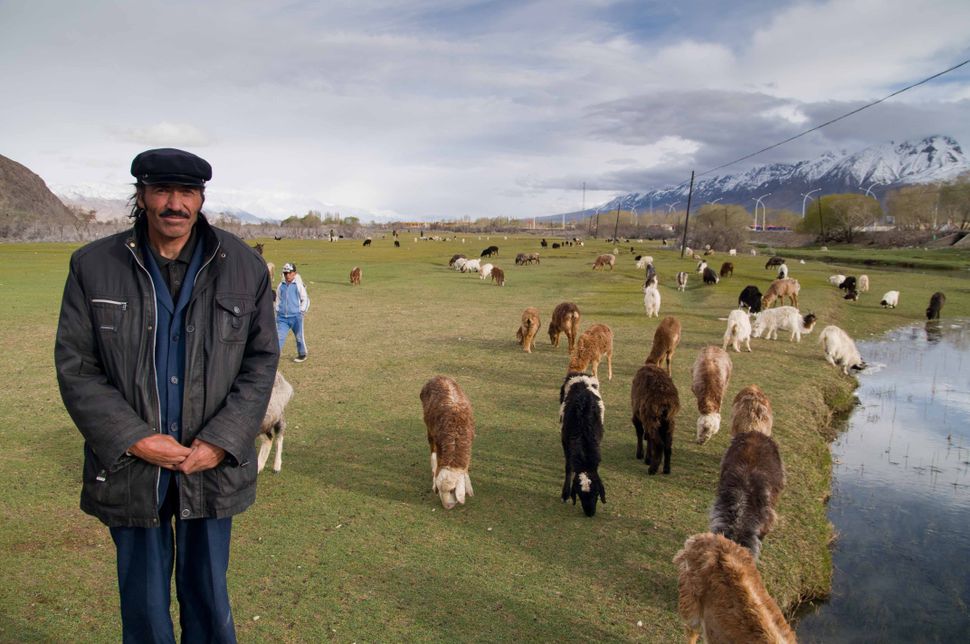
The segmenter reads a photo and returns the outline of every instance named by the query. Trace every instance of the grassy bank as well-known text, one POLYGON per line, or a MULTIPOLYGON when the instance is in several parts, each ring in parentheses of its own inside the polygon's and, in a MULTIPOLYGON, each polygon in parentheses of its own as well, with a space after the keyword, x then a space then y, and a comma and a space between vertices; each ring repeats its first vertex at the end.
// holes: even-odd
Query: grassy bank
MULTIPOLYGON (((613 272, 590 271, 594 255, 613 248, 601 242, 555 250, 539 249, 536 240, 474 237, 466 243, 379 239, 368 249, 355 242, 265 241, 270 262, 297 262, 313 301, 307 324, 310 360, 293 365, 293 340, 286 342, 281 369, 294 386, 282 473, 261 475, 257 504, 235 521, 230 586, 240 641, 676 641, 681 635, 672 557, 688 535, 704 530, 731 421, 726 408, 721 432, 705 447, 691 443, 697 414, 689 384, 689 369, 700 347, 721 342, 725 318, 745 284, 768 285, 765 257, 734 257, 735 274, 714 287, 701 286, 692 262, 645 242, 636 251, 653 253, 661 279, 662 315, 677 315, 685 331, 673 367, 682 402, 670 476, 647 477, 644 464, 636 461, 629 405, 629 384, 647 353, 657 321, 643 316, 641 277, 626 246, 613 272), (563 462, 558 433, 558 392, 567 362, 565 347, 553 350, 543 332, 532 355, 522 353, 513 340, 523 307, 538 306, 544 327, 555 304, 574 300, 583 312, 582 327, 605 322, 615 331, 614 380, 602 383, 606 414, 602 469, 608 501, 592 520, 559 501, 563 462), (472 401, 478 426, 471 473, 476 494, 465 506, 446 513, 430 490, 430 471, 418 392, 429 376, 441 373, 456 378, 472 401), (502 251, 493 262, 507 272, 504 289, 446 268, 455 252, 474 255, 494 242, 502 251), (541 250, 542 265, 515 267, 515 252, 541 250), (686 293, 674 289, 674 274, 682 269, 692 272, 686 293), (363 267, 363 285, 350 288, 347 274, 354 265, 363 267)), ((51 360, 56 318, 71 245, 59 244, 0 245, 0 415, 7 443, 0 456, 0 561, 8 577, 0 592, 0 641, 118 641, 119 629, 113 547, 106 529, 77 509, 82 443, 60 403, 51 360)), ((785 606, 828 591, 830 577, 829 532, 823 503, 830 489, 830 460, 825 434, 832 408, 850 402, 855 380, 842 377, 823 361, 815 331, 800 342, 753 340, 753 353, 735 354, 728 401, 746 384, 758 383, 770 397, 789 482, 779 505, 780 523, 765 542, 760 567, 770 591, 785 606)), ((810 260, 789 266, 802 285, 802 307, 862 338, 920 318, 933 290, 947 292, 946 317, 970 315, 968 281, 958 274, 867 268, 873 291, 848 304, 826 280, 832 272, 862 272, 810 260), (880 309, 879 296, 891 288, 902 291, 899 309, 880 309)))

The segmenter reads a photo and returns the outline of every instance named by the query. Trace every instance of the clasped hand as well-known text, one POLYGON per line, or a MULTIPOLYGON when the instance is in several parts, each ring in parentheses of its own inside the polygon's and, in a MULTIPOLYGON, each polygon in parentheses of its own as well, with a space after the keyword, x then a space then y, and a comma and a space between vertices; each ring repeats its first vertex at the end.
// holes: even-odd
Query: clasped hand
POLYGON ((224 458, 225 452, 222 448, 198 439, 194 440, 190 448, 180 444, 171 435, 157 434, 142 439, 136 443, 129 449, 130 453, 139 458, 164 468, 183 472, 189 474, 210 469, 218 465, 224 458))

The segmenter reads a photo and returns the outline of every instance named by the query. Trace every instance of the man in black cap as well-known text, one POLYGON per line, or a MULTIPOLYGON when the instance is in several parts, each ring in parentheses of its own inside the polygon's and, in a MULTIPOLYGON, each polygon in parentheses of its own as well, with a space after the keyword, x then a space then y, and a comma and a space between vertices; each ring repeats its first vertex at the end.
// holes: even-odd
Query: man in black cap
POLYGON ((254 443, 270 397, 279 355, 271 286, 263 259, 238 238, 209 224, 202 212, 205 184, 212 175, 208 162, 189 152, 170 148, 145 151, 135 157, 130 170, 136 180, 131 230, 93 242, 73 253, 63 297, 55 348, 56 369, 63 402, 85 440, 81 509, 108 525, 116 547, 124 642, 175 642, 169 610, 171 577, 174 566, 183 642, 235 642, 235 634, 226 584, 232 516, 245 510, 255 499, 256 463, 254 443))

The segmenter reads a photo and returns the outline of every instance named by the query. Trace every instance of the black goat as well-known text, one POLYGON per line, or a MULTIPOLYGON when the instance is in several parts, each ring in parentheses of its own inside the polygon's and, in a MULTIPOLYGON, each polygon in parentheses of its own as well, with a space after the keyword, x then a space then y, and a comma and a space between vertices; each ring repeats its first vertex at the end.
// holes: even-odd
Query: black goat
POLYGON ((779 256, 773 256, 767 261, 765 265, 765 269, 778 266, 785 263, 785 259, 779 256))
POLYGON ((598 466, 601 460, 600 444, 603 436, 603 421, 605 410, 599 391, 599 382, 595 377, 571 371, 566 377, 560 391, 560 408, 561 438, 565 462, 565 476, 561 496, 564 503, 571 497, 574 505, 578 495, 585 515, 591 517, 595 515, 598 498, 606 503, 605 488, 598 474, 598 466))
POLYGON ((939 291, 934 293, 931 297, 928 308, 926 310, 926 315, 928 320, 936 320, 940 319, 940 315, 943 305, 945 304, 946 298, 944 293, 939 291))
POLYGON ((856 277, 852 276, 847 276, 837 287, 841 289, 846 292, 855 291, 857 290, 857 281, 856 277))
POLYGON ((369 237, 364 240, 362 245, 365 247, 370 246, 372 242, 371 237, 370 239, 369 237))
POLYGON ((648 466, 648 475, 655 475, 663 460, 663 474, 669 474, 676 415, 679 411, 679 398, 677 389, 672 380, 665 370, 653 364, 646 364, 639 369, 634 378, 631 390, 632 422, 635 428, 637 439, 636 459, 643 458, 648 466), (643 448, 643 438, 646 437, 647 445, 646 454, 643 448))
POLYGON ((396 239, 394 241, 394 246, 399 248, 400 246, 400 241, 396 239))
POLYGON ((543 238, 540 243, 540 244, 542 248, 546 248, 548 245, 548 243, 545 238, 543 238))
POLYGON ((493 245, 488 247, 481 252, 480 258, 492 257, 494 255, 498 255, 499 250, 498 247, 493 245))
POLYGON ((759 313, 762 309, 762 300, 763 296, 759 289, 753 285, 747 285, 741 292, 738 299, 738 304, 739 308, 747 308, 750 313, 759 313))

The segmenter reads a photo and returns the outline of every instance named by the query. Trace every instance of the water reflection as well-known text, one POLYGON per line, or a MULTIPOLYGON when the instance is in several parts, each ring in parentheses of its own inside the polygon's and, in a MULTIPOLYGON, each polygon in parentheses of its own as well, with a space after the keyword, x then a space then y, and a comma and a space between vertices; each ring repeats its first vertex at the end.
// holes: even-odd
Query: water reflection
POLYGON ((889 333, 883 341, 857 343, 865 360, 874 366, 859 375, 859 407, 852 413, 847 429, 833 445, 833 492, 828 514, 839 536, 833 551, 834 576, 832 598, 798 623, 799 640, 811 642, 970 641, 970 530, 970 321, 943 320, 914 325, 889 333))

